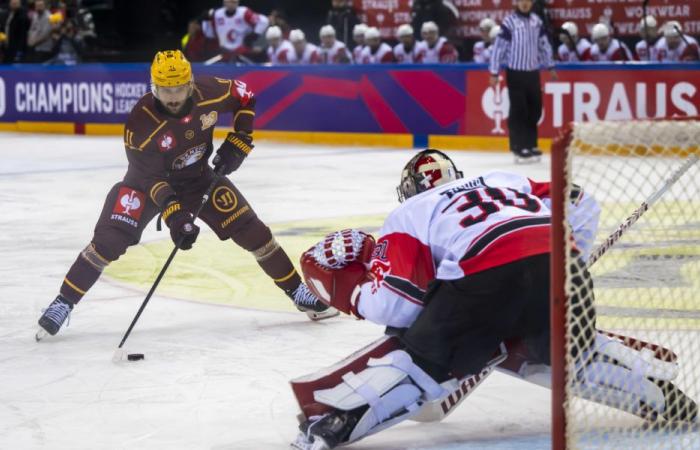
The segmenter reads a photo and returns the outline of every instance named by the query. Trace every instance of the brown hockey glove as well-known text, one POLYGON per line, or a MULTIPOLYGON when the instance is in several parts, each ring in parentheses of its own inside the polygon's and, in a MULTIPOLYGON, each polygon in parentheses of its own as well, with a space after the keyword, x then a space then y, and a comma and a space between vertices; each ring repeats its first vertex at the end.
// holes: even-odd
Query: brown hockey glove
POLYGON ((198 226, 194 224, 193 218, 192 214, 184 210, 181 205, 176 199, 167 204, 162 213, 162 217, 164 221, 169 228, 172 240, 181 250, 190 250, 196 240, 200 230, 198 226))
POLYGON ((213 162, 216 172, 224 175, 228 175, 239 168, 243 161, 253 148, 252 137, 246 133, 236 132, 229 132, 226 138, 217 151, 213 162))

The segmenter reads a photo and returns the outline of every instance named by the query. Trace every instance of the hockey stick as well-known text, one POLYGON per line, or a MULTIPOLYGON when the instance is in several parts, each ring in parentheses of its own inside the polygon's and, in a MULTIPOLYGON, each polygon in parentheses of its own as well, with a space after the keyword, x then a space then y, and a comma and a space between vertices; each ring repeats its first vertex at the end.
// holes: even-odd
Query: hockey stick
POLYGON ((588 269, 618 241, 625 232, 664 194, 678 181, 680 177, 692 167, 700 158, 696 155, 691 155, 664 183, 662 187, 645 200, 605 241, 592 253, 587 263, 588 269))
MULTIPOLYGON (((649 0, 644 0, 643 3, 642 7, 643 11, 643 23, 645 34, 645 41, 646 39, 646 34, 648 29, 647 24, 647 7, 649 0)), ((647 61, 651 61, 651 44, 647 39, 647 61)))
MULTIPOLYGON (((123 359, 125 353, 123 347, 130 334, 152 296, 168 268, 178 251, 184 237, 182 237, 173 249, 149 291, 123 337, 112 358, 113 362, 117 362, 123 359)), ((218 182, 219 173, 215 171, 215 177, 205 192, 199 206, 193 215, 192 222, 197 219, 203 208, 209 199, 212 191, 218 182)))

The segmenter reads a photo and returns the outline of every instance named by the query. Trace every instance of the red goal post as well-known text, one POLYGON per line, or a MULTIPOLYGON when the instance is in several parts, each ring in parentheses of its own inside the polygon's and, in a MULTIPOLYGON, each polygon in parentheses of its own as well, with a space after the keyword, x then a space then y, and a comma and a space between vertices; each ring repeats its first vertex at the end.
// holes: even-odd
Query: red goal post
POLYGON ((676 435, 677 423, 655 423, 655 431, 649 431, 641 419, 574 396, 577 370, 568 352, 576 344, 572 338, 570 326, 576 319, 568 309, 569 298, 574 288, 570 282, 571 244, 572 238, 568 220, 571 187, 574 182, 595 198, 601 208, 600 223, 593 248, 598 248, 599 262, 590 267, 594 285, 594 303, 598 321, 597 327, 664 346, 679 354, 680 375, 673 382, 695 400, 700 394, 700 261, 700 195, 700 127, 697 118, 568 124, 553 141, 551 160, 552 226, 551 280, 552 436, 552 449, 557 450, 577 448, 655 448, 660 433, 672 433, 671 448, 700 448, 700 436, 676 435))

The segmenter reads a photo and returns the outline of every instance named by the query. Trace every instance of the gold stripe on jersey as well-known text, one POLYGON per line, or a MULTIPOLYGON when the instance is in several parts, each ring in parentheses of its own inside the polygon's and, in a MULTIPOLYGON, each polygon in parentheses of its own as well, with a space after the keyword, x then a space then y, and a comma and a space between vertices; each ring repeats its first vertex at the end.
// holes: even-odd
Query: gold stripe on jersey
POLYGON ((197 94, 200 100, 202 100, 204 99, 203 95, 200 90, 195 84, 193 87, 194 90, 197 94))
POLYGON ((168 182, 160 181, 153 185, 150 191, 149 195, 155 204, 157 205, 158 203, 156 199, 157 194, 164 188, 168 186, 168 182))
POLYGON ((240 109, 234 116, 233 121, 234 127, 237 120, 240 115, 243 114, 251 115, 251 116, 255 117, 255 112, 251 111, 252 110, 240 109))
POLYGON ((156 133, 167 124, 167 121, 163 121, 149 136, 139 147, 140 150, 143 150, 145 147, 151 140, 156 133))
POLYGON ((223 101, 229 97, 231 92, 231 88, 232 80, 225 80, 217 78, 220 83, 224 83, 228 84, 226 92, 223 96, 217 98, 199 102, 197 105, 199 107, 208 105, 216 103, 223 101))
POLYGON ((157 124, 160 124, 161 122, 149 109, 144 106, 142 106, 142 110, 148 114, 157 124))

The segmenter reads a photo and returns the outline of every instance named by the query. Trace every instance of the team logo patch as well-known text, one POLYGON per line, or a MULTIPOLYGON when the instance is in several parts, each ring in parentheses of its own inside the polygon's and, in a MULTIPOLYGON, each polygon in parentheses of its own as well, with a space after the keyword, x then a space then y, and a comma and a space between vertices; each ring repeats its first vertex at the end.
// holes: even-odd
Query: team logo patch
POLYGON ((138 227, 138 222, 145 206, 145 195, 141 192, 132 189, 127 187, 120 187, 111 217, 112 220, 114 220, 126 223, 136 228, 138 227))
POLYGON ((216 188, 212 196, 212 202, 215 208, 219 211, 224 213, 228 213, 234 210, 237 206, 238 201, 237 197, 235 193, 232 189, 227 186, 221 186, 216 188))
POLYGON ((177 144, 176 140, 171 130, 169 130, 160 137, 158 138, 157 143, 159 148, 161 152, 166 152, 174 148, 177 144))
POLYGON ((192 130, 187 130, 185 133, 185 135, 186 139, 191 140, 194 136, 194 131, 192 130))
POLYGON ((202 123, 202 127, 201 129, 202 131, 207 129, 215 125, 218 119, 218 112, 216 111, 212 111, 209 113, 200 115, 200 119, 202 123))
POLYGON ((377 260, 372 260, 370 270, 372 281, 371 292, 374 294, 379 289, 385 278, 385 277, 389 275, 391 271, 391 264, 388 262, 384 262, 377 260))
POLYGON ((232 87, 232 94, 236 95, 239 99, 242 106, 247 106, 253 96, 253 93, 247 89, 247 85, 243 82, 238 80, 234 80, 234 83, 232 87))
POLYGON ((175 170, 180 170, 191 165, 196 163, 201 160, 206 152, 207 148, 207 143, 203 143, 187 150, 176 158, 173 162, 172 167, 175 170))
POLYGON ((192 116, 190 115, 188 115, 184 117, 180 120, 180 123, 185 124, 189 124, 191 122, 192 118, 192 116))

